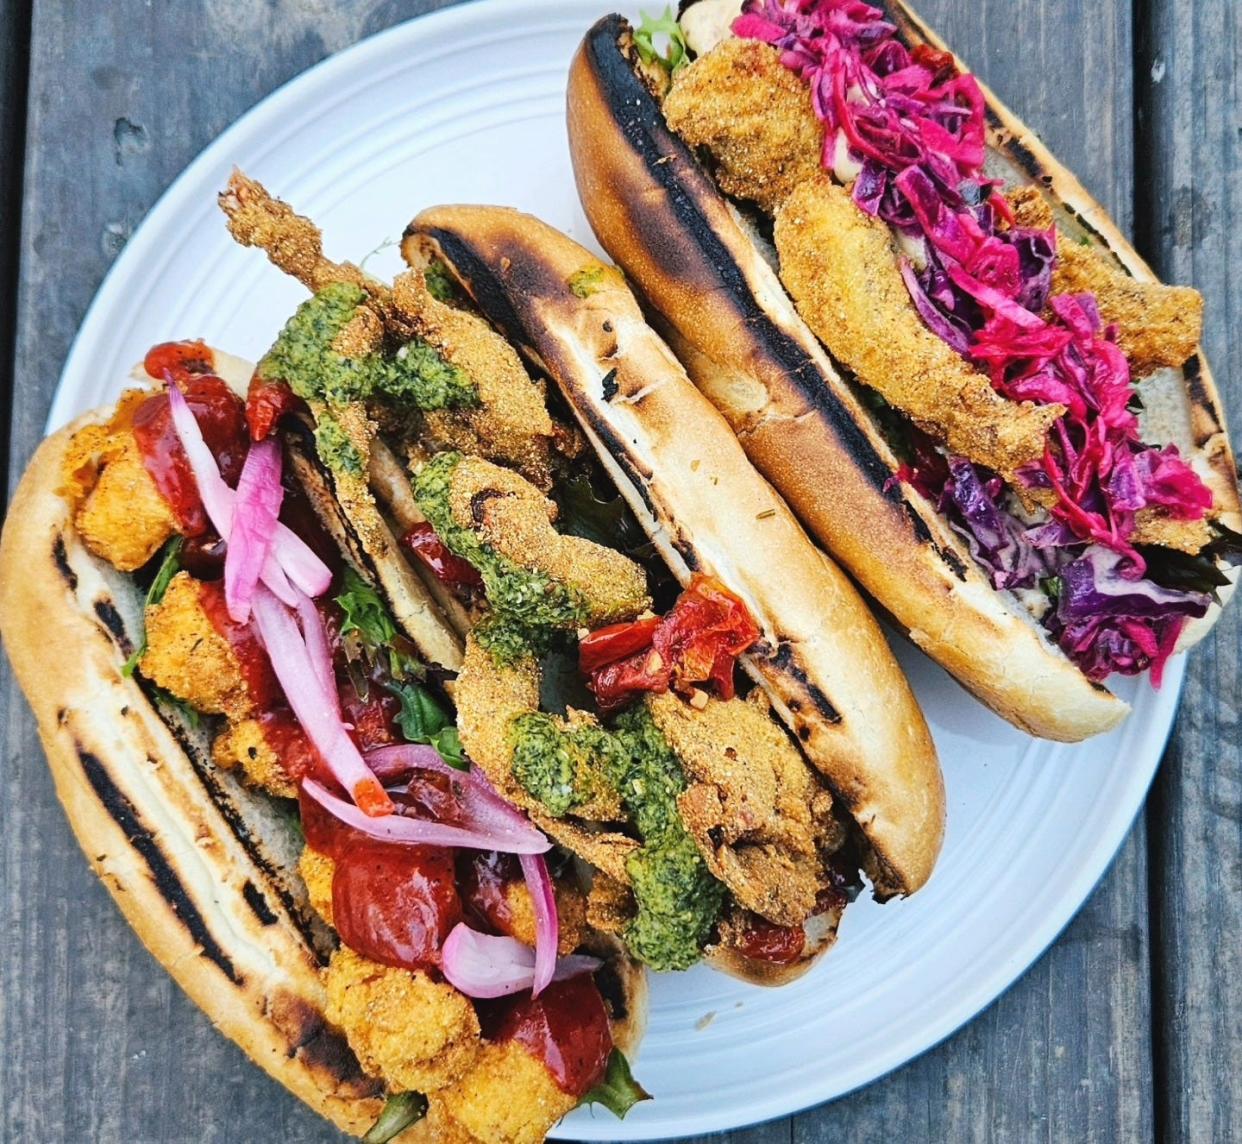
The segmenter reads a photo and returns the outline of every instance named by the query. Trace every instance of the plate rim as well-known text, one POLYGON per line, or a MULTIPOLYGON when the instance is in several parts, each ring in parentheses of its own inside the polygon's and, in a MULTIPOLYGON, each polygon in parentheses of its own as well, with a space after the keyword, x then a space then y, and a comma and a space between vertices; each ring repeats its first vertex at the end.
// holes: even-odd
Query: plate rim
MULTIPOLYGON (((976 978, 945 1009, 943 1015, 871 1060, 866 1076, 841 1085, 829 1078, 748 1106, 741 1118, 735 1112, 680 1117, 667 1121, 657 1137, 645 1123, 579 1115, 553 1129, 551 1138, 654 1140, 746 1128, 830 1103, 877 1082, 928 1053, 994 1005, 1046 953, 1081 910, 1113 865, 1144 803, 1173 730, 1186 669, 1184 653, 1170 663, 1162 688, 1144 706, 1144 724, 1130 729, 1136 738, 1127 771, 1089 850, 1041 920, 989 973, 976 978)), ((93 296, 70 345, 50 403, 45 434, 67 422, 74 376, 83 374, 94 347, 106 334, 105 309, 114 305, 122 280, 151 259, 151 246, 188 203, 198 200, 207 172, 216 169, 262 121, 315 97, 319 88, 364 66, 369 57, 389 51, 394 42, 428 36, 522 13, 583 14, 583 33, 596 6, 576 0, 463 0, 449 6, 424 13, 376 32, 296 73, 245 111, 190 161, 154 201, 108 269, 93 296)), ((598 7, 633 8, 635 3, 615 1, 598 7)), ((978 702, 962 691, 962 702, 978 702)))

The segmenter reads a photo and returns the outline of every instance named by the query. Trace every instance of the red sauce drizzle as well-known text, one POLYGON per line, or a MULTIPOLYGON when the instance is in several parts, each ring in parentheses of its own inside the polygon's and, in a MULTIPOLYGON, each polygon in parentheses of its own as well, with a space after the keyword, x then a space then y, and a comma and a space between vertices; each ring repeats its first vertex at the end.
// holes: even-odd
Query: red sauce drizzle
POLYGON ((805 932, 802 926, 779 926, 755 915, 737 941, 737 947, 742 954, 751 959, 781 965, 795 964, 802 957, 805 947, 805 932))
POLYGON ((489 1035, 497 1043, 512 1040, 523 1045, 546 1066, 558 1086, 567 1094, 581 1098, 604 1078, 613 1043, 606 1007, 592 976, 584 974, 562 981, 554 982, 536 998, 524 994, 507 1009, 489 1035))
POLYGON ((144 357, 144 369, 152 378, 170 383, 187 381, 194 377, 215 373, 214 353, 202 340, 185 340, 185 341, 161 343, 151 348, 144 357))
POLYGON ((444 939, 461 918, 461 905, 454 877, 453 853, 445 848, 398 845, 376 841, 349 831, 349 837, 338 842, 333 879, 333 920, 343 942, 355 951, 384 964, 410 969, 437 965, 444 939))
POLYGON ((236 624, 228 614, 222 581, 198 581, 198 588, 201 605, 216 631, 227 640, 239 662, 242 675, 254 704, 262 710, 269 709, 284 697, 272 670, 266 653, 251 626, 236 624))
MULTIPOLYGON (((200 499, 196 481, 172 424, 167 393, 158 393, 145 400, 134 413, 133 432, 147 470, 175 515, 181 532, 188 537, 198 537, 208 532, 210 525, 200 499)), ((205 375, 190 378, 179 385, 226 482, 235 487, 248 447, 243 403, 221 378, 205 375)))

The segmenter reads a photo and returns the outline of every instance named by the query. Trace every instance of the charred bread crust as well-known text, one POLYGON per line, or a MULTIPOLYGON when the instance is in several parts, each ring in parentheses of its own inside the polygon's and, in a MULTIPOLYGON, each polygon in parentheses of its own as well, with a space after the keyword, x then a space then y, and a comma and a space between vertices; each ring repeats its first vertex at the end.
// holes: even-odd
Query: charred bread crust
MULTIPOLYGON (((211 763, 209 740, 158 707, 136 677, 125 678, 120 669, 141 636, 142 593, 133 582, 86 551, 72 524, 73 506, 59 493, 66 449, 78 429, 107 421, 112 410, 96 410, 41 443, 18 486, 0 538, 0 629, 14 672, 35 716, 58 796, 82 850, 144 946, 212 1022, 272 1078, 352 1137, 366 1133, 383 1107, 382 1085, 363 1073, 345 1038, 324 1017, 326 998, 319 974, 336 941, 310 908, 296 866, 301 845, 266 795, 250 792, 211 763)), ((607 962, 597 976, 612 1015, 614 1040, 632 1059, 644 1027, 647 993, 644 973, 615 940, 599 933, 590 939, 591 951, 607 962)), ((250 367, 217 351, 217 369, 235 388, 244 387, 250 367)), ((431 1140, 417 1124, 398 1139, 431 1140)))
POLYGON ((1086 678, 1017 605, 993 590, 961 541, 923 496, 896 479, 897 461, 696 158, 665 124, 658 103, 635 71, 625 21, 610 15, 592 27, 573 61, 569 82, 568 127, 576 178, 585 212, 598 238, 669 325, 672 343, 698 386, 726 416, 755 464, 781 492, 805 525, 924 650, 995 711, 1019 727, 1042 737, 1073 742, 1115 727, 1129 711, 1129 706, 1086 678))
POLYGON ((99 418, 88 415, 42 443, 17 489, 0 542, 0 626, 14 672, 34 712, 60 800, 83 851, 143 944, 219 1029, 272 1077, 345 1132, 364 1133, 382 1106, 376 1082, 364 1076, 343 1038, 324 1022, 318 955, 302 921, 289 907, 271 869, 256 858, 268 841, 250 836, 241 805, 246 792, 222 782, 214 790, 137 681, 119 672, 133 642, 122 617, 135 606, 121 599, 119 577, 84 549, 73 528, 69 503, 57 494, 66 447, 75 430, 99 418))
POLYGON ((531 217, 506 208, 440 207, 422 213, 407 231, 410 241, 430 240, 488 318, 543 367, 557 384, 626 500, 681 583, 697 570, 712 573, 745 601, 763 632, 759 646, 742 661, 811 760, 859 823, 877 855, 876 896, 915 892, 929 878, 943 840, 944 785, 927 724, 876 622, 846 576, 812 544, 784 502, 752 466, 726 421, 692 384, 672 352, 650 327, 620 275, 603 267, 578 243, 531 217), (572 285, 582 272, 595 275, 586 297, 572 285))

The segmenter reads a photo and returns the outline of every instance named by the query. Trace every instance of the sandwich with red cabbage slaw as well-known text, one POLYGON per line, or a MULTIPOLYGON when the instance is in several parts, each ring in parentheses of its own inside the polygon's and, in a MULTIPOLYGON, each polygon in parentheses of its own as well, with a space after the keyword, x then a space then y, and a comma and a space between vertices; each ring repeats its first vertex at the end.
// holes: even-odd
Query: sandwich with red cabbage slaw
POLYGON ((583 205, 598 236, 663 322, 696 383, 728 417, 754 462, 782 492, 811 531, 916 643, 1005 718, 1039 735, 1073 741, 1114 727, 1128 708, 1103 686, 1110 676, 1148 673, 1157 687, 1169 657, 1206 635, 1235 586, 1242 547, 1236 472, 1220 403, 1199 347, 1203 299, 1193 290, 1160 284, 1078 183, 899 1, 880 7, 857 0, 697 0, 637 29, 611 16, 590 31, 572 67, 569 103, 570 142, 583 205))

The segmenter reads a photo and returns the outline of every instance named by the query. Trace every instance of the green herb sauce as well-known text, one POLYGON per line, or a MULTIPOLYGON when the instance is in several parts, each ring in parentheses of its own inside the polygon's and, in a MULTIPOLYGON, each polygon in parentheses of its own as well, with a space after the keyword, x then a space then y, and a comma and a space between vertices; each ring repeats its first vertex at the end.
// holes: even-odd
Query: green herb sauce
POLYGON ((643 845, 627 862, 638 912, 623 934, 633 954, 655 970, 682 970, 696 963, 720 913, 725 897, 724 887, 710 874, 679 813, 677 799, 687 786, 681 763, 643 706, 620 715, 613 733, 595 726, 564 727, 544 713, 519 716, 512 725, 513 773, 523 787, 557 818, 593 799, 606 785, 617 791, 643 845))
POLYGON ((365 467, 361 453, 349 438, 342 426, 331 414, 325 412, 319 416, 314 433, 317 454, 333 471, 359 477, 363 476, 365 467))
POLYGON ((482 577, 491 614, 475 628, 475 637, 499 664, 510 664, 527 654, 544 654, 558 631, 573 630, 584 623, 589 609, 578 594, 541 571, 526 569, 491 548, 475 532, 456 523, 451 510, 451 488, 453 473, 463 457, 458 452, 441 453, 421 469, 414 482, 415 498, 442 543, 453 553, 471 564, 482 577))
POLYGON ((286 381, 298 396, 338 405, 378 398, 394 399, 413 404, 424 411, 468 407, 478 405, 478 389, 463 370, 451 363, 426 341, 417 338, 399 347, 351 359, 337 352, 332 346, 366 300, 366 292, 354 283, 333 283, 298 307, 259 366, 263 375, 286 381))

